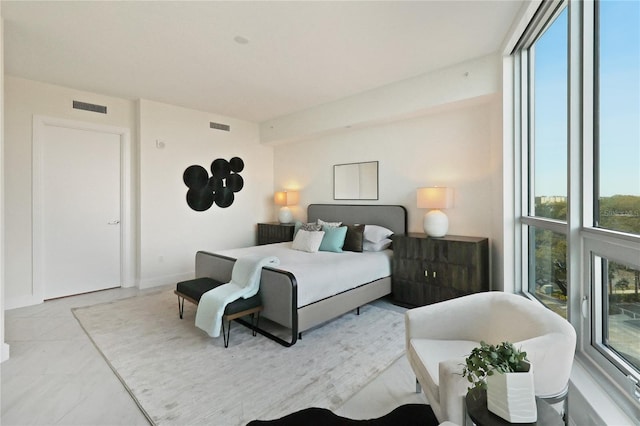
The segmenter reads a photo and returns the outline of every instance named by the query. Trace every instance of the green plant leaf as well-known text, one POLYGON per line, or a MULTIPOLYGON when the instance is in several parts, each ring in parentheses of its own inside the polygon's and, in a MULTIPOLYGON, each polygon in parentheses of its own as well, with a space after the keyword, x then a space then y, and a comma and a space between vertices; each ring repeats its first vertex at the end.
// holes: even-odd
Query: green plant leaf
POLYGON ((485 377, 493 375, 496 371, 500 373, 523 371, 522 362, 527 360, 526 353, 516 348, 510 342, 503 342, 497 345, 490 345, 482 340, 479 347, 474 348, 465 360, 465 367, 462 373, 463 377, 467 377, 468 381, 475 384, 468 389, 477 388, 486 388, 485 377))

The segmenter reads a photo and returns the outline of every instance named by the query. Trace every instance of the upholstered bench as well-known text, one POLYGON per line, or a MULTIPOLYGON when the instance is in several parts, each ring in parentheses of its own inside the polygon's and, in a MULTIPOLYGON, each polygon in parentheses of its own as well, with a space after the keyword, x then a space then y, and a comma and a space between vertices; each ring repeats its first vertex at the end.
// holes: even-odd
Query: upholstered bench
MULTIPOLYGON (((263 309, 259 293, 247 299, 241 298, 228 304, 225 309, 222 322, 224 346, 228 348, 231 325, 231 321, 249 315, 251 316, 251 324, 254 337, 259 323, 260 313, 263 309), (227 321, 227 326, 225 332, 225 321, 227 321)), ((187 300, 197 305, 204 293, 223 284, 222 282, 209 278, 197 278, 191 280, 179 282, 174 292, 178 297, 178 306, 180 319, 183 319, 184 307, 184 300, 187 300)))

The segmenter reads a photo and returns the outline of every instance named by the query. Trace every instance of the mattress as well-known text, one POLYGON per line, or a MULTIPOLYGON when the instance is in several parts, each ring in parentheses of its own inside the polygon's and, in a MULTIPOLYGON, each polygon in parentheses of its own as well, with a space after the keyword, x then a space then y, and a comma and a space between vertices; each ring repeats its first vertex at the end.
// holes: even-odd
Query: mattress
POLYGON ((280 243, 218 251, 214 253, 236 259, 242 256, 251 255, 276 256, 281 260, 278 269, 290 272, 296 277, 298 289, 298 304, 299 308, 342 292, 391 275, 391 266, 392 250, 387 250, 376 252, 366 252, 360 253, 347 251, 339 253, 321 251, 316 253, 310 253, 291 249, 292 242, 280 243))

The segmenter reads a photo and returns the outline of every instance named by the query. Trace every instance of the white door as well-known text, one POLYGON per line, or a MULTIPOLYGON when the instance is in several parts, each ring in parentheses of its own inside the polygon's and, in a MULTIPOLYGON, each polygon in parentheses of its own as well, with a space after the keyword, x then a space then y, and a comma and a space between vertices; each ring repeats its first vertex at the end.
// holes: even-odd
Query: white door
POLYGON ((48 299, 121 286, 120 176, 120 135, 111 133, 45 124, 42 129, 40 183, 41 253, 40 272, 44 293, 44 299, 48 299))

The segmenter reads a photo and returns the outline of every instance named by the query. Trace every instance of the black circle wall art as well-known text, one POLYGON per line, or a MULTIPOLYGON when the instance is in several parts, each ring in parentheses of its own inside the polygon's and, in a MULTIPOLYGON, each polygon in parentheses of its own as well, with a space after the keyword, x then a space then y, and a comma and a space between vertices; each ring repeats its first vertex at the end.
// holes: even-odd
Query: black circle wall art
POLYGON ((239 173, 244 169, 244 161, 238 157, 234 157, 228 161, 220 158, 213 161, 210 168, 212 173, 210 178, 206 169, 198 165, 189 166, 183 173, 183 180, 185 184, 189 189, 186 196, 187 203, 192 210, 199 211, 204 211, 208 209, 215 203, 218 207, 225 208, 231 206, 235 198, 234 194, 240 191, 244 185, 244 181, 242 177, 239 173))
POLYGON ((229 162, 231 171, 237 173, 241 172, 244 168, 244 164, 243 160, 237 157, 233 157, 229 162))

